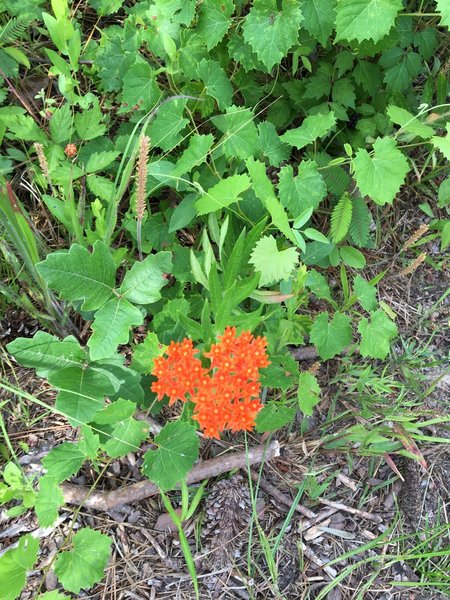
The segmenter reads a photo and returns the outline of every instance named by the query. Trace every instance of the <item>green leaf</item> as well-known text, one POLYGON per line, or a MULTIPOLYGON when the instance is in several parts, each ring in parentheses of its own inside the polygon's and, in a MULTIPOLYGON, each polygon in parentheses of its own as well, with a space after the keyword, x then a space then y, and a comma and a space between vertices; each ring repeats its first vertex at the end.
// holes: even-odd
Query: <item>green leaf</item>
POLYGON ((326 186, 321 174, 319 173, 317 164, 313 161, 307 161, 303 160, 300 164, 297 177, 293 177, 293 167, 290 165, 283 166, 279 174, 279 194, 281 202, 289 211, 291 216, 295 219, 304 211, 309 208, 317 209, 321 201, 326 195, 326 186))
POLYGON ((350 246, 342 246, 339 251, 341 258, 346 265, 356 269, 362 269, 366 264, 366 260, 364 255, 358 250, 350 246))
POLYGON ((441 19, 439 25, 442 26, 446 26, 450 31, 450 5, 448 0, 436 0, 438 12, 440 13, 441 19))
POLYGON ((447 135, 442 137, 438 136, 434 136, 431 141, 437 149, 441 151, 441 152, 447 160, 450 160, 450 121, 446 125, 447 135))
POLYGON ((161 431, 155 438, 156 450, 149 450, 144 454, 143 472, 150 480, 154 481, 162 491, 167 491, 173 488, 186 477, 198 457, 199 439, 193 426, 185 422, 175 421, 165 425, 161 431))
POLYGON ((267 67, 268 71, 286 55, 291 47, 296 43, 300 24, 303 19, 299 3, 295 0, 283 0, 278 8, 277 0, 254 0, 253 5, 243 24, 243 30, 244 40, 251 46, 258 57, 267 67))
POLYGON ((312 373, 307 371, 299 373, 297 392, 297 396, 299 407, 302 412, 305 416, 312 416, 314 407, 320 402, 320 387, 316 378, 312 373))
POLYGON ((334 113, 331 111, 326 114, 319 114, 306 117, 303 121, 300 127, 289 130, 281 136, 281 140, 299 149, 300 149, 328 133, 333 128, 336 123, 336 119, 334 113))
POLYGON ((258 131, 260 147, 264 155, 268 160, 270 165, 277 167, 284 161, 288 160, 291 150, 287 144, 282 142, 279 137, 275 127, 270 121, 263 121, 258 126, 258 131))
POLYGON ((352 205, 353 203, 352 218, 349 230, 351 236, 354 243, 360 247, 365 246, 369 238, 370 229, 370 225, 372 221, 372 217, 365 201, 361 198, 353 198, 352 205))
POLYGON ((109 537, 89 528, 83 528, 76 533, 72 540, 73 549, 59 553, 56 559, 54 570, 60 582, 66 590, 78 594, 82 588, 89 588, 102 579, 109 559, 112 541, 109 537))
POLYGON ((66 102, 61 108, 57 108, 53 113, 51 117, 49 126, 52 139, 56 144, 59 144, 70 140, 73 132, 73 117, 70 105, 66 102))
POLYGON ((64 503, 64 498, 56 480, 50 476, 45 476, 40 478, 39 483, 39 490, 35 506, 35 509, 38 519, 40 527, 50 527, 56 520, 58 516, 58 510, 64 503))
POLYGON ((145 422, 134 419, 133 415, 136 409, 136 404, 128 400, 119 399, 106 407, 99 413, 95 417, 95 424, 101 426, 109 426, 100 428, 107 437, 107 441, 101 445, 110 457, 117 458, 138 450, 142 441, 148 436, 148 426, 145 422))
POLYGON ((172 254, 169 252, 158 252, 160 253, 148 255, 142 262, 135 262, 131 269, 126 273, 119 291, 120 294, 129 301, 136 304, 150 304, 158 301, 161 297, 160 290, 167 284, 167 280, 164 276, 171 272, 172 268, 172 254))
POLYGON ((203 82, 207 94, 213 97, 217 102, 219 109, 224 110, 232 103, 233 93, 233 88, 225 72, 217 61, 203 59, 199 64, 197 69, 199 78, 203 82))
POLYGON ((109 151, 105 151, 91 154, 86 164, 86 173, 92 173, 105 170, 120 154, 119 152, 109 151))
POLYGON ((356 98, 355 89, 351 82, 347 79, 339 79, 333 84, 332 91, 332 101, 345 107, 350 107, 355 108, 355 102, 356 98))
POLYGON ((360 148, 357 152, 353 162, 357 184, 362 194, 367 195, 377 203, 381 205, 392 202, 405 180, 406 174, 410 171, 407 159, 401 151, 397 148, 396 143, 393 139, 386 137, 384 138, 377 138, 373 146, 374 150, 372 157, 364 148, 360 148))
POLYGON ((31 570, 37 558, 39 547, 39 539, 35 538, 30 535, 25 535, 19 539, 18 547, 7 551, 0 559, 0 579, 2 586, 1 596, 2 600, 15 600, 19 597, 21 592, 25 585, 27 571, 31 570))
POLYGON ((7 128, 13 133, 16 138, 25 141, 30 141, 44 143, 44 144, 48 142, 47 137, 43 131, 33 119, 33 118, 27 115, 18 114, 8 115, 6 123, 7 128))
POLYGON ((349 317, 341 313, 335 313, 330 323, 328 319, 328 312, 318 314, 314 322, 310 332, 310 340, 317 348, 320 356, 323 360, 327 360, 341 353, 342 350, 352 342, 352 329, 349 317))
POLYGON ((254 123, 254 116, 251 110, 233 105, 226 109, 226 114, 220 115, 212 118, 212 123, 224 134, 224 138, 220 141, 227 159, 232 160, 238 158, 245 159, 253 155, 257 152, 259 147, 256 127, 254 123))
POLYGON ((247 168, 252 180, 253 190, 258 198, 260 199, 270 215, 273 224, 290 240, 297 245, 296 239, 290 227, 288 217, 283 207, 275 195, 273 186, 267 176, 266 172, 265 165, 259 161, 249 158, 246 162, 247 168))
POLYGON ((83 300, 81 308, 85 310, 94 310, 101 307, 111 297, 115 282, 115 265, 109 250, 103 242, 99 240, 94 245, 92 254, 85 248, 77 244, 73 244, 68 252, 60 251, 48 255, 45 261, 37 264, 37 269, 50 288, 56 290, 62 299, 72 301, 83 300))
POLYGON ((191 222, 196 217, 197 213, 195 203, 198 199, 196 194, 187 194, 176 207, 171 216, 168 231, 170 234, 183 228, 191 222))
POLYGON ((234 5, 232 0, 223 0, 219 2, 216 0, 203 0, 200 6, 200 14, 196 32, 206 44, 208 51, 215 47, 224 37, 231 23, 231 17, 234 11, 234 5))
POLYGON ((114 182, 104 177, 93 175, 91 175, 86 178, 87 184, 88 189, 96 196, 108 202, 115 194, 115 187, 114 182))
POLYGON ((140 326, 143 322, 143 316, 140 310, 124 298, 112 298, 96 312, 94 321, 92 324, 93 333, 88 342, 88 346, 90 350, 90 356, 92 360, 100 360, 112 356, 116 351, 118 345, 122 344, 126 344, 129 340, 130 329, 134 326, 140 326))
POLYGON ((204 135, 196 134, 191 137, 187 148, 178 160, 172 173, 175 176, 179 176, 189 172, 196 166, 200 165, 206 161, 211 147, 214 141, 214 137, 212 134, 204 135))
POLYGON ((78 342, 73 336, 69 336, 61 340, 43 331, 37 331, 33 338, 18 338, 6 346, 7 350, 16 360, 20 364, 27 367, 35 368, 38 376, 45 378, 53 371, 69 366, 81 366, 87 359, 87 353, 80 346, 78 342))
POLYGON ((260 434, 268 431, 275 431, 292 422, 295 417, 296 409, 282 405, 278 402, 271 402, 263 407, 263 409, 257 414, 256 421, 256 429, 260 434))
POLYGON ((106 125, 101 122, 102 118, 102 114, 97 101, 96 105, 90 109, 86 109, 81 113, 76 113, 74 119, 75 130, 82 140, 91 140, 104 135, 106 131, 106 125))
POLYGON ((320 273, 314 269, 309 269, 305 283, 305 284, 316 297, 320 299, 332 300, 330 289, 327 281, 325 277, 320 273))
POLYGON ((397 334, 397 328, 395 324, 386 314, 381 308, 371 315, 370 320, 366 318, 362 319, 358 326, 358 331, 361 335, 360 352, 362 356, 383 359, 388 355, 391 341, 397 334))
POLYGON ((444 225, 441 232, 441 240, 440 251, 443 252, 450 244, 450 220, 447 220, 444 225))
POLYGON ((254 265, 255 270, 261 274, 259 285, 263 286, 288 279, 292 271, 298 263, 299 259, 296 249, 291 247, 285 250, 278 250, 276 239, 271 235, 261 238, 256 244, 250 258, 249 262, 254 265))
POLYGON ((154 73, 147 61, 139 60, 127 71, 123 79, 123 89, 121 97, 121 106, 118 114, 131 111, 137 108, 146 112, 153 109, 161 98, 161 91, 158 87, 154 73))
POLYGON ((187 118, 183 118, 183 114, 187 101, 186 99, 176 99, 168 102, 160 107, 155 118, 147 129, 149 135, 153 146, 157 146, 166 152, 170 151, 182 141, 183 137, 181 132, 189 122, 187 118))
POLYGON ((64 414, 72 425, 76 427, 82 424, 88 423, 103 406, 105 396, 114 393, 114 387, 109 377, 105 374, 90 368, 76 367, 67 367, 54 372, 49 377, 49 382, 60 390, 56 400, 56 408, 64 414))
POLYGON ((336 0, 305 0, 302 5, 302 12, 304 17, 304 21, 302 25, 308 32, 324 46, 326 45, 328 39, 332 32, 335 19, 335 14, 336 0))
POLYGON ((214 212, 230 205, 238 200, 243 192, 250 187, 250 179, 246 174, 240 175, 233 175, 221 180, 215 185, 207 190, 203 196, 197 200, 196 205, 198 215, 208 214, 214 212))
POLYGON ((361 43, 363 40, 372 39, 375 43, 388 34, 395 22, 396 17, 399 11, 403 9, 401 0, 338 0, 336 11, 336 41, 343 39, 349 41, 356 40, 361 43))
POLYGON ((375 287, 367 282, 364 278, 359 275, 357 275, 354 280, 354 291, 358 299, 363 308, 367 311, 371 311, 377 309, 377 296, 375 287))
POLYGON ((46 477, 50 478, 60 483, 77 473, 86 459, 86 455, 82 451, 77 444, 64 442, 51 450, 48 455, 42 459, 42 463, 47 472, 46 477))
POLYGON ((45 594, 40 594, 37 598, 37 600, 70 600, 69 597, 55 590, 53 591, 43 593, 45 594))
POLYGON ((347 234, 351 223, 353 206, 352 201, 348 194, 344 194, 334 208, 331 215, 331 238, 334 243, 342 241, 347 234))
POLYGON ((396 106, 390 105, 387 110, 387 114, 392 122, 400 126, 403 132, 411 134, 411 140, 416 136, 426 140, 433 136, 434 132, 433 128, 423 123, 410 112, 402 108, 396 106))
POLYGON ((126 20, 125 27, 113 26, 106 28, 102 28, 102 37, 100 46, 96 54, 96 68, 99 71, 102 88, 106 91, 118 91, 121 89, 124 76, 136 61, 137 54, 140 43, 140 38, 136 29, 136 25, 131 22, 126 20))

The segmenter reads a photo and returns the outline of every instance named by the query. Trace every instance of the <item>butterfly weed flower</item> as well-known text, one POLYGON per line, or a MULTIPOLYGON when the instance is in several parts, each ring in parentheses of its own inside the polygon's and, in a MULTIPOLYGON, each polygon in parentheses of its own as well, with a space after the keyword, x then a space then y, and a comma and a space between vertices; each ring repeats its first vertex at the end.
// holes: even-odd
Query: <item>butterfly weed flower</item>
POLYGON ((255 425, 256 416, 261 409, 260 394, 259 369, 267 367, 270 363, 266 352, 267 342, 264 337, 255 337, 247 330, 236 336, 236 327, 227 327, 224 333, 204 356, 210 360, 210 369, 204 368, 200 359, 195 356, 198 352, 193 346, 192 340, 185 339, 181 342, 172 342, 166 350, 166 356, 157 357, 154 362, 153 375, 158 378, 152 385, 152 390, 157 393, 158 400, 167 395, 170 405, 179 400, 185 401, 189 399, 195 404, 194 418, 207 437, 218 438, 226 428, 232 431, 251 430, 255 425))

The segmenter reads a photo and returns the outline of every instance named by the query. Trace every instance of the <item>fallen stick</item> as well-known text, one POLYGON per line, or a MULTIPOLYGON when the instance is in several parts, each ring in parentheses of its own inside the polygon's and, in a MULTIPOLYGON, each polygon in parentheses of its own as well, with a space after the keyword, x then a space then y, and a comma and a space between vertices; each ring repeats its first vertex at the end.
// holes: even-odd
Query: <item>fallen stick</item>
MULTIPOLYGON (((107 491, 92 491, 88 487, 71 484, 62 484, 61 488, 66 504, 82 505, 86 508, 107 511, 117 506, 141 500, 159 493, 158 487, 147 479, 115 490, 107 491)), ((191 470, 187 477, 187 484, 196 483, 212 477, 218 476, 226 472, 259 463, 264 460, 269 460, 280 455, 280 447, 278 441, 273 441, 267 446, 256 446, 244 451, 221 455, 213 459, 199 463, 191 470)))
POLYGON ((361 510, 350 507, 341 503, 330 501, 319 497, 318 502, 329 507, 362 517, 376 523, 381 523, 382 519, 379 515, 375 515, 366 511, 361 510))

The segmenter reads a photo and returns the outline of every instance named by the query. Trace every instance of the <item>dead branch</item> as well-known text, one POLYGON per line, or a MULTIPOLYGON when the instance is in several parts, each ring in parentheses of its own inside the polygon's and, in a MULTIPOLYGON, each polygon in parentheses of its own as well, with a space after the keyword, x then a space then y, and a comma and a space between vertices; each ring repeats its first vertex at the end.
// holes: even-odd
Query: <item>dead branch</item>
MULTIPOLYGON (((107 511, 117 506, 140 500, 159 493, 158 487, 152 482, 145 480, 111 491, 92 491, 87 487, 70 484, 62 484, 61 488, 63 493, 65 502, 69 504, 82 505, 86 508, 107 511)), ((241 468, 269 460, 280 455, 280 447, 278 441, 273 441, 267 446, 256 446, 244 451, 221 455, 213 459, 198 463, 187 476, 187 484, 196 483, 212 477, 215 477, 232 470, 241 468)))

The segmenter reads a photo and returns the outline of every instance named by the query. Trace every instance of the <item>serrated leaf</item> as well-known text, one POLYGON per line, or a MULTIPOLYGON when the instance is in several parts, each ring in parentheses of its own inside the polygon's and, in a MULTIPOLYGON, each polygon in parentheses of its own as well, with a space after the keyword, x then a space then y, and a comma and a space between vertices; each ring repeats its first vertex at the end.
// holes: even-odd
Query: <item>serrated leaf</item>
POLYGON ((56 408, 64 414, 72 425, 76 427, 82 424, 88 423, 103 406, 105 396, 114 392, 114 387, 109 377, 105 374, 90 368, 76 367, 69 367, 60 369, 49 376, 49 382, 60 390, 56 400, 56 408))
POLYGON ((395 324, 386 314, 381 308, 371 315, 370 320, 365 318, 361 320, 358 326, 358 331, 361 335, 360 352, 362 356, 383 359, 388 355, 391 341, 397 334, 397 328, 395 324))
POLYGON ((299 149, 300 149, 328 133, 336 123, 336 119, 334 113, 331 111, 326 114, 319 114, 310 116, 305 118, 300 127, 288 131, 281 136, 281 140, 299 149))
POLYGON ((332 32, 335 19, 335 14, 336 0, 305 0, 302 5, 302 11, 304 18, 302 25, 308 32, 324 46, 332 32))
POLYGON ((393 139, 387 137, 383 138, 377 138, 373 146, 374 150, 372 157, 364 148, 360 148, 357 152, 353 162, 357 184, 362 194, 366 195, 373 199, 376 203, 381 205, 392 202, 405 180, 406 175, 410 170, 407 159, 401 151, 397 148, 396 143, 393 139))
POLYGON ((92 360, 100 360, 112 356, 116 351, 118 345, 128 343, 131 326, 140 326, 143 322, 143 316, 140 310, 124 298, 120 298, 116 297, 111 299, 96 312, 92 327, 93 333, 89 339, 88 344, 90 351, 90 356, 92 360))
POLYGON ((211 147, 214 141, 214 137, 212 134, 204 135, 197 134, 191 137, 189 141, 189 145, 178 160, 172 173, 175 176, 179 176, 189 172, 195 167, 206 161, 211 147))
POLYGON ((344 194, 334 208, 331 215, 331 238, 334 243, 342 241, 347 234, 351 223, 353 206, 352 201, 348 194, 344 194))
POLYGON ((255 154, 258 150, 258 141, 257 130, 254 121, 254 115, 250 109, 238 107, 233 105, 226 109, 226 114, 220 115, 212 118, 211 121, 224 135, 223 139, 220 143, 223 147, 224 152, 227 159, 232 160, 238 158, 245 159, 255 154))
POLYGON ((403 9, 401 0, 338 0, 336 11, 336 41, 343 39, 349 41, 356 40, 361 43, 364 40, 372 39, 375 43, 388 34, 395 22, 396 17, 399 11, 403 9))
POLYGON ((335 313, 332 318, 331 323, 327 312, 318 314, 314 322, 310 332, 310 340, 317 348, 320 356, 323 360, 327 360, 339 354, 347 346, 352 342, 352 329, 349 317, 341 313, 335 313))
POLYGON ((58 483, 60 483, 78 472, 86 458, 86 456, 77 444, 65 442, 53 448, 41 461, 48 474, 47 477, 51 478, 58 483))
POLYGON ((448 0, 436 0, 438 12, 439 12, 441 16, 440 25, 445 26, 450 30, 450 4, 448 0))
POLYGON ((76 113, 74 119, 74 123, 76 131, 82 140, 91 140, 96 138, 105 134, 106 130, 106 125, 101 122, 102 118, 102 114, 97 102, 93 108, 84 110, 80 113, 76 113))
POLYGON ((79 343, 73 336, 69 336, 61 340, 56 337, 43 331, 37 331, 33 338, 18 338, 7 345, 7 349, 19 364, 36 369, 36 374, 41 377, 47 377, 53 371, 69 366, 81 366, 87 359, 87 355, 84 349, 80 347, 79 343))
POLYGON ((203 59, 199 64, 197 69, 198 75, 205 87, 206 93, 214 98, 217 102, 219 109, 224 110, 231 104, 233 96, 233 87, 225 72, 217 61, 203 59))
POLYGON ((446 128, 447 134, 442 137, 438 136, 434 136, 431 141, 434 145, 444 156, 448 160, 450 160, 450 122, 446 123, 446 128))
POLYGON ((198 215, 202 215, 210 213, 228 206, 238 200, 243 192, 250 187, 250 179, 246 174, 240 175, 233 175, 221 180, 215 185, 207 190, 203 196, 197 200, 195 204, 198 215))
POLYGON ((370 228, 372 217, 365 201, 361 198, 353 198, 353 204, 352 219, 349 231, 354 243, 360 247, 365 246, 369 238, 370 228))
POLYGON ((267 157, 269 164, 276 167, 289 158, 291 151, 288 145, 280 140, 275 127, 270 121, 263 121, 258 126, 258 131, 260 147, 265 157, 267 157))
POLYGON ((141 373, 146 374, 150 374, 153 369, 153 360, 155 358, 163 353, 164 347, 159 342, 157 335, 150 331, 143 342, 135 346, 133 350, 132 368, 141 373))
POLYGON ((260 274, 259 286, 262 287, 283 280, 287 280, 295 267, 298 263, 299 259, 298 254, 295 248, 289 248, 285 250, 278 250, 276 239, 271 235, 262 237, 256 244, 249 261, 260 274))
POLYGON ((234 5, 232 0, 223 0, 219 2, 216 0, 203 0, 200 6, 200 14, 198 24, 196 28, 196 32, 205 43, 209 51, 217 45, 224 37, 231 23, 231 17, 234 11, 234 5))
POLYGON ((372 96, 374 96, 382 83, 382 73, 381 68, 378 64, 363 60, 359 60, 353 72, 354 81, 372 96))
POLYGON ((115 187, 114 182, 104 177, 99 176, 95 175, 89 175, 86 179, 88 189, 96 196, 103 200, 109 202, 111 198, 115 195, 115 187))
POLYGON ((72 541, 73 549, 59 553, 55 562, 54 569, 58 579, 65 589, 76 594, 83 588, 89 588, 102 579, 109 559, 112 540, 107 536, 95 530, 88 528, 83 528, 74 535, 72 541))
POLYGON ((275 431, 292 422, 295 416, 296 409, 291 407, 284 406, 278 402, 271 402, 263 407, 263 409, 257 414, 256 421, 256 430, 260 433, 271 431, 275 431))
POLYGON ((350 107, 354 108, 356 98, 355 89, 349 79, 338 79, 333 85, 332 90, 332 100, 336 103, 345 107, 350 107))
POLYGON ((184 129, 188 122, 187 118, 183 117, 183 113, 187 103, 187 99, 176 99, 168 102, 160 107, 155 118, 147 129, 148 134, 151 140, 153 146, 157 146, 166 152, 170 151, 182 141, 183 137, 180 132, 184 129))
POLYGON ((30 535, 25 535, 19 539, 18 547, 7 551, 0 559, 0 580, 2 585, 1 596, 2 600, 15 600, 19 597, 21 592, 25 585, 27 571, 32 568, 37 559, 39 547, 39 539, 35 538, 30 535))
POLYGON ((119 291, 120 294, 129 301, 136 304, 150 304, 158 301, 161 297, 160 291, 167 283, 167 279, 164 275, 170 273, 172 269, 172 254, 169 252, 158 252, 160 253, 148 255, 142 262, 135 262, 131 269, 126 273, 119 291))
POLYGON ((278 186, 281 203, 288 209, 291 216, 295 219, 304 211, 309 208, 317 209, 321 201, 326 195, 326 186, 321 174, 319 173, 317 164, 313 161, 304 161, 300 163, 298 170, 298 175, 294 177, 292 165, 287 165, 281 168, 279 175, 279 184, 278 186))
POLYGON ((153 109, 161 98, 161 91, 157 84, 154 72, 146 61, 140 60, 133 65, 125 74, 123 80, 123 89, 121 97, 121 106, 118 114, 135 110, 137 108, 146 112, 153 109))
POLYGON ((64 504, 64 498, 56 480, 52 477, 48 476, 40 477, 39 484, 39 490, 36 501, 35 508, 40 527, 50 527, 56 520, 58 516, 58 508, 64 504))
POLYGON ((144 462, 142 468, 144 475, 157 484, 162 491, 167 491, 173 488, 186 477, 198 457, 199 439, 193 426, 185 422, 175 421, 165 425, 161 431, 154 439, 158 449, 147 451, 144 456, 144 462))
POLYGON ((316 297, 321 299, 332 300, 331 295, 330 289, 327 281, 325 277, 320 273, 314 269, 309 269, 305 283, 305 284, 316 297))
POLYGON ((266 67, 270 71, 275 64, 280 62, 297 40, 299 27, 303 18, 299 3, 294 0, 283 0, 280 9, 276 0, 255 0, 251 9, 245 20, 243 27, 244 40, 249 44, 266 67))
POLYGON ((56 144, 59 144, 67 141, 71 138, 73 131, 73 117, 70 105, 67 103, 59 108, 55 109, 51 117, 49 125, 52 139, 56 144))
POLYGON ((99 425, 101 430, 106 436, 106 440, 102 445, 109 456, 113 458, 117 458, 139 449, 141 442, 148 436, 148 426, 145 422, 134 419, 133 415, 136 409, 136 404, 128 400, 120 399, 105 407, 105 408, 95 416, 94 424, 99 425))
POLYGON ((314 407, 320 402, 320 397, 321 389, 315 376, 307 371, 299 373, 297 392, 298 405, 300 409, 305 416, 312 416, 314 407))
POLYGON ((362 307, 367 311, 371 311, 377 309, 377 297, 376 288, 372 285, 367 282, 364 278, 359 275, 357 275, 354 280, 354 291, 362 307))
POLYGON ((111 297, 115 282, 115 265, 109 250, 103 242, 99 240, 94 245, 92 254, 85 248, 77 244, 73 244, 68 252, 57 252, 48 255, 44 261, 36 265, 39 272, 50 288, 56 290, 62 299, 72 301, 82 300, 82 310, 94 310, 101 307, 111 297))
POLYGON ((424 140, 428 139, 434 135, 434 129, 431 127, 423 123, 410 112, 402 108, 396 106, 390 105, 387 110, 387 114, 392 122, 400 126, 403 131, 412 135, 411 139, 417 136, 424 140))
POLYGON ((109 151, 103 152, 96 152, 91 155, 90 156, 86 164, 86 173, 92 173, 105 170, 120 154, 119 152, 109 151))

